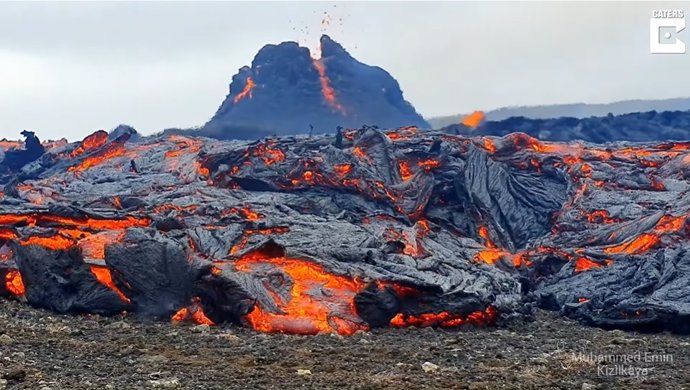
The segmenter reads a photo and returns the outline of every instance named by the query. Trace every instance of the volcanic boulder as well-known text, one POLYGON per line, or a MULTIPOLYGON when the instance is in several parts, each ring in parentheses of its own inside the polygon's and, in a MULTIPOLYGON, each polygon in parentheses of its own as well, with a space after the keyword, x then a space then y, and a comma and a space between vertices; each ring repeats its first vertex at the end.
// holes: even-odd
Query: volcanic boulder
POLYGON ((307 48, 298 46, 297 42, 286 42, 276 45, 267 45, 260 50, 249 67, 245 66, 231 79, 230 92, 213 117, 198 133, 222 139, 256 139, 272 134, 283 135, 315 133, 333 133, 337 126, 352 128, 367 125, 374 125, 384 128, 390 128, 412 125, 428 129, 428 124, 403 97, 399 84, 390 74, 381 68, 364 64, 356 60, 337 43, 324 34, 320 39, 321 59, 314 59, 307 48))

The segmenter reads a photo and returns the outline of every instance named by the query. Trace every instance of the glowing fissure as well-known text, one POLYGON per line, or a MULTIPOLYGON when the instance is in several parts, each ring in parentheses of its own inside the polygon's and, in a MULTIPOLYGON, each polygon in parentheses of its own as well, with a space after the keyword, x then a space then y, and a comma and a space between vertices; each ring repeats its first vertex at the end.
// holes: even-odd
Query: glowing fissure
POLYGON ((251 77, 247 77, 245 85, 242 91, 234 97, 233 102, 237 103, 244 99, 248 97, 250 100, 252 97, 252 91, 255 85, 254 81, 251 77))
POLYGON ((324 64, 322 59, 317 60, 313 58, 313 64, 316 69, 318 73, 321 86, 322 94, 325 100, 329 106, 338 111, 342 114, 345 114, 345 111, 341 104, 337 100, 335 92, 330 83, 330 79, 328 77, 326 73, 326 68, 324 64))

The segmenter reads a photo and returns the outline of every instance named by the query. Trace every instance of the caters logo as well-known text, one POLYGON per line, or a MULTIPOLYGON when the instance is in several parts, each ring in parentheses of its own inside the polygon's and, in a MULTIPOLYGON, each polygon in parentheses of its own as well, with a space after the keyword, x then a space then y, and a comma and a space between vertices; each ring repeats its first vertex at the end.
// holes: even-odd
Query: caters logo
POLYGON ((653 10, 650 22, 650 52, 653 54, 684 54, 686 50, 685 43, 679 37, 679 33, 686 28, 684 10, 653 10))

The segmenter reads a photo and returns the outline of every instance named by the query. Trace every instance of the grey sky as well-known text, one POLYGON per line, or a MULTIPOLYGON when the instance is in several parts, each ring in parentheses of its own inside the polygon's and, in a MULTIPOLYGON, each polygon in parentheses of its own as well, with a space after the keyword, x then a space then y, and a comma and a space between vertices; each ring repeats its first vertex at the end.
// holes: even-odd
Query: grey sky
MULTIPOLYGON (((323 12, 328 12, 332 24, 324 30, 360 61, 387 69, 400 82, 406 98, 426 117, 506 106, 677 97, 690 95, 690 55, 653 55, 649 53, 649 19, 653 9, 680 8, 690 13, 689 3, 435 3, 393 2, 321 3, 317 2, 245 3, 0 3, 0 137, 16 138, 23 128, 36 130, 41 137, 78 139, 99 128, 110 129, 120 123, 130 124, 145 134, 168 128, 201 125, 211 117, 227 93, 229 80, 239 67, 249 64, 263 44, 292 40, 314 47, 320 35, 323 12)), ((686 30, 680 36, 690 46, 690 33, 686 30)))

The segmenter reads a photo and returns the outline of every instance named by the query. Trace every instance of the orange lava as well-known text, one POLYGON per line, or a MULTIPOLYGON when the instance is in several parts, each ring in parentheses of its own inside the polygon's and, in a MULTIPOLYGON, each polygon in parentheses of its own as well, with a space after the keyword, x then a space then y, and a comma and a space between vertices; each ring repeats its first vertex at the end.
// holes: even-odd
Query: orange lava
POLYGON ((76 244, 81 248, 84 259, 87 259, 105 260, 105 246, 112 244, 120 240, 118 239, 123 233, 119 231, 106 231, 97 234, 89 235, 81 240, 76 244))
POLYGON ((140 218, 131 216, 127 216, 121 219, 101 219, 87 218, 81 219, 68 217, 64 217, 48 214, 39 216, 40 221, 49 222, 53 222, 61 225, 70 226, 75 226, 99 230, 120 230, 132 227, 145 227, 150 225, 151 221, 147 218, 140 218))
POLYGON ((361 147, 354 147, 352 150, 352 154, 357 157, 363 159, 367 159, 368 161, 368 157, 364 151, 361 147))
POLYGON ((685 223, 686 217, 682 216, 675 217, 670 215, 664 215, 659 221, 655 227, 655 231, 660 233, 664 233, 679 232, 683 227, 685 223))
POLYGON ((250 100, 252 97, 252 91, 255 85, 254 81, 251 77, 247 77, 245 86, 244 87, 242 91, 237 95, 233 98, 234 103, 237 103, 243 99, 248 96, 250 100))
POLYGON ((524 253, 517 253, 519 254, 515 254, 512 258, 513 264, 514 267, 518 268, 524 265, 528 267, 532 266, 533 262, 526 258, 524 253))
POLYGON ((611 218, 607 210, 595 210, 587 215, 587 219, 589 223, 606 224, 611 224, 620 222, 620 220, 615 218, 611 218))
POLYGON ((4 228, 0 228, 0 239, 11 240, 17 239, 17 234, 12 230, 4 228))
POLYGON ((354 306, 354 297, 363 287, 359 282, 349 278, 328 273, 320 265, 301 259, 281 257, 268 258, 258 251, 238 259, 235 263, 236 270, 243 272, 251 272, 261 269, 274 269, 282 271, 291 281, 288 298, 284 301, 278 293, 271 294, 280 310, 276 312, 270 311, 258 303, 245 318, 253 328, 260 331, 296 334, 312 334, 336 332, 342 335, 349 335, 358 330, 367 330, 366 326, 359 322, 354 306))
POLYGON ((172 316, 171 320, 173 323, 177 323, 185 321, 189 321, 195 324, 202 325, 215 325, 215 323, 205 315, 201 301, 199 297, 194 297, 190 306, 183 308, 179 310, 172 316))
POLYGON ((109 268, 101 266, 95 265, 90 265, 90 269, 92 273, 97 279, 100 283, 114 291, 122 300, 128 303, 131 303, 131 300, 123 294, 123 292, 113 283, 111 272, 109 268))
POLYGON ((112 158, 125 155, 125 147, 124 142, 112 142, 99 152, 87 157, 77 165, 68 168, 68 172, 83 172, 91 168, 102 164, 112 158))
POLYGON ((403 160, 398 162, 398 166, 401 178, 404 181, 409 181, 412 177, 413 175, 410 169, 408 162, 403 160))
POLYGON ((248 207, 243 207, 240 211, 244 218, 250 221, 257 221, 265 217, 264 216, 263 214, 257 213, 253 211, 248 207))
POLYGON ((418 166, 428 172, 440 166, 440 161, 432 159, 426 159, 428 160, 423 160, 418 162, 418 166))
POLYGON ((335 91, 330 84, 330 80, 327 75, 325 66, 321 60, 317 60, 313 59, 313 64, 318 72, 323 96, 326 101, 331 107, 344 114, 345 113, 344 109, 338 101, 335 94, 335 91))
POLYGON ((606 260, 604 264, 594 261, 585 257, 581 257, 576 259, 575 266, 575 272, 580 272, 591 269, 601 267, 605 265, 609 265, 613 262, 610 260, 606 260))
POLYGON ((485 149, 490 153, 488 154, 494 154, 496 151, 497 150, 495 145, 493 141, 492 140, 488 138, 484 138, 483 141, 483 145, 485 149))
POLYGON ((494 249, 497 247, 496 246, 490 238, 489 231, 487 227, 485 226, 480 226, 478 230, 478 235, 482 238, 484 239, 485 245, 489 248, 494 249))
POLYGON ((415 126, 407 126, 409 127, 404 127, 386 132, 388 138, 394 141, 410 139, 412 137, 418 134, 419 128, 415 126))
POLYGON ((269 227, 271 228, 251 229, 246 229, 243 234, 239 242, 231 247, 229 254, 232 255, 236 255, 245 248, 251 236, 257 234, 267 235, 274 234, 280 234, 285 233, 289 231, 289 227, 269 227))
POLYGON ((447 312, 433 313, 425 313, 417 315, 407 315, 399 313, 391 319, 390 326, 399 328, 412 326, 419 327, 437 326, 446 327, 457 327, 466 324, 473 324, 477 326, 483 326, 492 325, 497 318, 498 312, 493 306, 489 306, 486 310, 474 312, 465 316, 457 314, 452 314, 447 312))
POLYGON ((347 163, 343 164, 338 164, 334 165, 334 170, 340 178, 347 176, 352 170, 354 164, 347 163))
POLYGON ((471 128, 475 128, 479 126, 484 120, 485 116, 484 112, 480 111, 475 111, 470 114, 466 116, 461 120, 461 124, 471 128))
POLYGON ((652 177, 650 177, 651 184, 651 188, 654 190, 659 191, 663 191, 667 190, 663 182, 653 175, 652 177))
POLYGON ((264 143, 261 143, 256 146, 252 148, 249 154, 254 157, 258 157, 268 166, 285 161, 285 155, 283 151, 278 148, 273 148, 264 143))
POLYGON ((94 150, 101 147, 107 142, 108 138, 108 133, 103 130, 99 130, 90 135, 83 139, 80 145, 76 148, 70 153, 70 157, 74 158, 83 154, 89 151, 94 150))
POLYGON ((11 270, 5 274, 5 287, 7 291, 11 294, 15 296, 23 296, 26 292, 24 284, 21 276, 18 270, 11 270))
POLYGON ((508 254, 507 252, 501 250, 491 249, 486 249, 488 250, 483 250, 477 253, 475 257, 476 260, 492 265, 498 261, 504 256, 508 254))
POLYGON ((32 236, 25 239, 20 242, 23 246, 34 245, 38 245, 49 249, 56 250, 65 250, 70 248, 76 244, 74 240, 64 236, 60 234, 54 234, 56 235, 44 237, 40 236, 32 236))
POLYGON ((633 239, 615 246, 608 247, 604 249, 604 252, 608 254, 618 254, 622 253, 629 254, 639 254, 647 252, 660 242, 659 238, 657 235, 649 233, 643 233, 633 239))
POLYGON ((165 153, 165 158, 173 158, 178 157, 184 154, 192 154, 197 153, 202 149, 203 141, 196 139, 189 138, 184 136, 172 135, 168 138, 176 144, 176 149, 170 150, 165 153))

